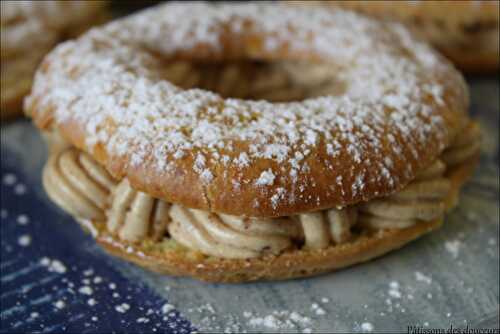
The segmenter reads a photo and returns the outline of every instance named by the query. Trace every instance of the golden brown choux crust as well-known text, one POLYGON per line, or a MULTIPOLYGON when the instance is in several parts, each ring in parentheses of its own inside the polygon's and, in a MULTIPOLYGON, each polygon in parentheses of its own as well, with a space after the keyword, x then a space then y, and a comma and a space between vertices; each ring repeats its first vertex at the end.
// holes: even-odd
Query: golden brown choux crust
POLYGON ((435 46, 461 69, 471 73, 490 73, 498 70, 500 57, 499 52, 499 2, 495 0, 479 1, 464 1, 289 1, 293 4, 339 6, 379 18, 386 19, 392 19, 402 22, 414 32, 430 42, 435 46))
POLYGON ((47 57, 38 71, 31 94, 25 104, 26 110, 40 129, 54 128, 73 145, 91 155, 119 180, 126 177, 134 188, 167 202, 214 212, 253 217, 278 217, 348 205, 397 192, 410 182, 417 173, 435 160, 467 121, 468 96, 463 78, 450 64, 426 45, 416 40, 399 25, 385 24, 338 9, 328 12, 318 8, 300 8, 275 4, 234 4, 176 3, 162 5, 93 30, 79 39, 62 44, 47 57), (331 95, 292 103, 274 103, 223 98, 219 95, 202 90, 184 90, 164 80, 165 61, 172 58, 199 61, 257 60, 265 62, 297 60, 330 64, 344 83, 346 89, 338 96, 331 95))
POLYGON ((107 18, 104 7, 107 1, 2 1, 1 6, 1 80, 0 119, 6 120, 22 114, 22 100, 29 93, 36 68, 43 58, 59 41, 77 36, 97 24, 103 23, 107 18))
MULTIPOLYGON (((112 254, 151 270, 169 275, 190 276, 203 280, 213 282, 227 282, 234 283, 258 280, 279 280, 311 276, 331 271, 367 261, 399 248, 413 240, 437 228, 442 224, 442 219, 430 222, 421 222, 411 227, 398 230, 381 230, 359 236, 352 241, 336 246, 331 246, 325 249, 317 250, 294 250, 275 256, 243 260, 220 259, 191 252, 180 246, 168 245, 161 246, 129 244, 109 235, 106 231, 104 226, 86 221, 83 225, 89 227, 94 230, 96 241, 112 254)), ((478 160, 477 156, 447 172, 447 176, 451 181, 452 187, 447 203, 448 210, 456 205, 460 187, 470 177, 478 160)))

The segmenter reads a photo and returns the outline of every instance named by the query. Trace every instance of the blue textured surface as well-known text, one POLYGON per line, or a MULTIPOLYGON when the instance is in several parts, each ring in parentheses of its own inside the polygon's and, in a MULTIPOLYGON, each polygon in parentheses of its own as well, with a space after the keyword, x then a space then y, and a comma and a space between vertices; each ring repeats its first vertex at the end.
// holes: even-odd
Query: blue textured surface
POLYGON ((87 333, 118 332, 135 333, 139 332, 188 333, 194 330, 193 326, 174 309, 164 314, 161 308, 168 302, 140 282, 132 282, 126 278, 110 264, 111 259, 96 246, 91 237, 82 231, 76 223, 70 223, 72 219, 50 205, 32 190, 36 186, 28 184, 27 176, 19 172, 15 155, 7 150, 2 143, 1 162, 1 259, 0 263, 1 275, 0 303, 1 321, 0 333, 25 332, 80 332, 87 333))

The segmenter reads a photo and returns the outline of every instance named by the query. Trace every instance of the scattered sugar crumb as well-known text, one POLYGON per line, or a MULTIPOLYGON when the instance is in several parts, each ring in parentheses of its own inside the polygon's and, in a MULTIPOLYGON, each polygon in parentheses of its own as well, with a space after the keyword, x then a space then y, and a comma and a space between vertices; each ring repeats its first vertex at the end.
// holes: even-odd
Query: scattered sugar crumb
POLYGON ((8 173, 10 174, 5 174, 2 179, 3 184, 8 186, 12 186, 13 185, 17 182, 17 178, 16 175, 12 174, 8 173))
POLYGON ((98 284, 102 282, 102 278, 100 276, 96 276, 93 280, 94 285, 95 284, 98 284))
POLYGON ((115 310, 120 313, 124 313, 128 311, 130 309, 130 305, 126 303, 122 303, 122 304, 115 306, 115 310))
POLYGON ((93 291, 91 287, 87 286, 83 286, 78 289, 78 292, 85 295, 92 295, 93 293, 93 291))
POLYGON ((59 309, 63 309, 65 306, 65 302, 63 300, 59 300, 55 302, 54 305, 55 307, 59 309))
POLYGON ((389 285, 390 288, 393 289, 399 289, 399 283, 396 281, 391 281, 389 285))
POLYGON ((46 257, 43 257, 40 261, 40 265, 47 267, 49 272, 65 273, 67 270, 66 266, 60 261, 56 259, 52 260, 46 257))
POLYGON ((94 270, 92 269, 88 269, 84 271, 83 270, 83 275, 86 276, 90 276, 94 274, 94 270))
POLYGON ((31 318, 34 319, 38 318, 39 317, 39 313, 37 312, 32 312, 30 315, 31 318))
POLYGON ((91 320, 95 322, 98 321, 98 317, 97 316, 93 316, 92 315, 91 320))
POLYGON ((311 305, 311 309, 315 312, 316 315, 325 315, 326 313, 327 312, 316 303, 314 303, 311 305))
POLYGON ((65 266, 61 261, 57 260, 52 260, 52 261, 49 267, 49 271, 51 271, 59 273, 65 273, 67 270, 65 266))
POLYGON ((445 247, 448 252, 455 258, 457 258, 458 257, 461 245, 461 241, 457 240, 452 240, 454 241, 446 241, 445 243, 445 247))
POLYGON ((25 185, 23 184, 17 184, 14 188, 14 194, 20 196, 20 195, 24 195, 27 191, 27 189, 25 185))
POLYGON ((365 332, 369 332, 373 331, 374 327, 371 323, 367 322, 365 322, 361 324, 361 330, 365 332))
POLYGON ((167 303, 162 306, 161 310, 163 314, 167 314, 171 312, 171 311, 175 309, 175 307, 171 304, 167 303))
POLYGON ((393 297, 394 298, 401 298, 401 293, 399 290, 399 283, 395 281, 391 281, 389 285, 389 290, 388 292, 389 296, 393 297))
POLYGON ((329 303, 329 299, 325 297, 323 297, 322 299, 321 297, 321 302, 324 303, 329 303))
POLYGON ((431 284, 432 282, 432 278, 428 276, 427 276, 422 273, 418 271, 416 271, 415 274, 416 280, 419 281, 424 282, 428 284, 431 284))
POLYGON ((143 317, 141 317, 137 319, 136 322, 139 323, 148 323, 150 321, 149 318, 143 317))
POLYGON ((94 306, 98 303, 97 302, 94 298, 91 298, 87 300, 87 304, 90 306, 94 306))
POLYGON ((29 235, 23 235, 18 238, 18 244, 23 247, 26 247, 30 245, 31 243, 31 236, 29 235))
POLYGON ((116 289, 116 284, 114 283, 109 283, 108 287, 110 287, 108 288, 112 290, 116 289))
POLYGON ((29 222, 29 217, 27 215, 23 214, 22 214, 18 216, 16 220, 19 225, 27 225, 29 222))
POLYGON ((311 318, 302 315, 297 312, 293 311, 287 311, 273 311, 271 314, 263 316, 254 316, 253 314, 249 316, 248 325, 252 327, 272 329, 278 329, 282 330, 291 329, 303 328, 311 324, 312 322, 311 318))

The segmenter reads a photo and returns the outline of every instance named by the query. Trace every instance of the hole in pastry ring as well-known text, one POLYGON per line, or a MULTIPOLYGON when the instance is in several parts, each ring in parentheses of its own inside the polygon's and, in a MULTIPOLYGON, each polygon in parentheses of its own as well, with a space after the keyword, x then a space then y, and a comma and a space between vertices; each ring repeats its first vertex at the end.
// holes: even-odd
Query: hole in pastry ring
POLYGON ((91 154, 117 178, 127 177, 134 188, 166 201, 194 208, 227 214, 261 217, 276 217, 352 204, 396 192, 410 182, 420 170, 435 160, 466 121, 467 93, 462 77, 452 66, 424 44, 414 39, 400 25, 380 23, 342 10, 327 12, 314 8, 296 8, 273 4, 235 4, 178 3, 162 5, 93 30, 77 40, 61 44, 46 59, 38 71, 32 92, 24 105, 40 128, 57 127, 63 137, 79 148, 91 154), (223 98, 216 94, 198 89, 183 90, 162 79, 162 70, 166 59, 210 62, 233 60, 289 61, 294 60, 331 63, 338 68, 337 76, 346 82, 344 95, 320 97, 292 103, 274 103, 223 98))

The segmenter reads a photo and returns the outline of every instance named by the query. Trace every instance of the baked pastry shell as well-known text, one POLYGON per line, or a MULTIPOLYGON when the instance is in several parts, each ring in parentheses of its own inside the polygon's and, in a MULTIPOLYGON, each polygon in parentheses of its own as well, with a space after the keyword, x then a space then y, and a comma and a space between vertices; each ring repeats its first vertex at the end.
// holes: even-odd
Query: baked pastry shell
MULTIPOLYGON (((159 144, 153 140, 146 143, 145 148, 129 147, 121 153, 109 148, 106 143, 92 140, 89 145, 87 126, 78 113, 67 109, 69 116, 62 119, 57 118, 57 102, 46 103, 46 92, 37 90, 37 83, 24 107, 39 129, 59 132, 64 139, 77 148, 89 154, 118 180, 127 178, 133 188, 158 199, 196 209, 239 216, 256 217, 280 217, 350 205, 395 193, 412 181, 418 172, 430 165, 453 140, 458 132, 467 125, 468 91, 462 76, 444 59, 429 49, 429 54, 436 57, 435 71, 429 71, 429 82, 443 90, 441 103, 427 94, 417 101, 433 109, 431 115, 440 118, 439 126, 432 123, 432 119, 408 115, 410 123, 413 117, 423 124, 405 132, 397 130, 393 123, 386 122, 380 126, 380 149, 374 150, 370 145, 373 140, 365 136, 359 140, 359 146, 367 145, 360 159, 350 153, 349 143, 342 139, 335 156, 327 154, 328 139, 321 138, 309 149, 300 165, 309 167, 295 180, 290 176, 293 166, 264 157, 252 158, 251 164, 242 168, 234 164, 227 165, 215 156, 228 155, 228 161, 235 161, 242 152, 248 152, 253 140, 226 137, 220 140, 231 140, 232 150, 212 153, 203 145, 198 151, 194 149, 178 160, 172 152, 161 154, 162 163, 169 162, 168 170, 158 167, 154 150, 149 148, 159 144), (204 180, 203 175, 196 171, 196 155, 201 152, 205 155, 206 164, 205 169, 210 172, 210 182, 204 180), (276 182, 262 187, 255 183, 263 171, 273 171, 276 182), (384 166, 390 160, 389 177, 382 179, 380 166, 384 166), (272 202, 272 197, 279 193, 287 194, 288 198, 272 202), (138 150, 142 151, 140 163, 132 163, 138 150), (432 130, 423 137, 421 131, 429 125, 432 130), (393 132, 394 141, 390 142, 389 135, 393 132), (336 180, 341 180, 341 185, 335 184, 336 180), (394 146, 402 148, 396 152, 394 146), (234 183, 240 183, 236 190, 234 183)), ((212 48, 202 43, 194 43, 190 48, 179 50, 169 55, 174 60, 230 61, 236 59, 242 60, 281 61, 335 62, 335 60, 308 49, 296 51, 286 47, 271 51, 265 49, 266 32, 256 32, 249 35, 236 37, 228 34, 221 34, 219 43, 225 48, 212 48)), ((37 77, 40 82, 46 82, 58 65, 65 62, 66 55, 56 50, 40 66, 37 77)), ((109 138, 128 128, 112 117, 107 116, 98 123, 99 131, 109 138)), ((216 104, 223 108, 226 100, 218 97, 216 104)), ((292 153, 302 153, 288 145, 292 153)), ((341 134, 335 130, 334 137, 341 134)), ((366 121, 368 127, 374 125, 366 121)), ((167 114, 160 116, 168 118, 167 114)))

